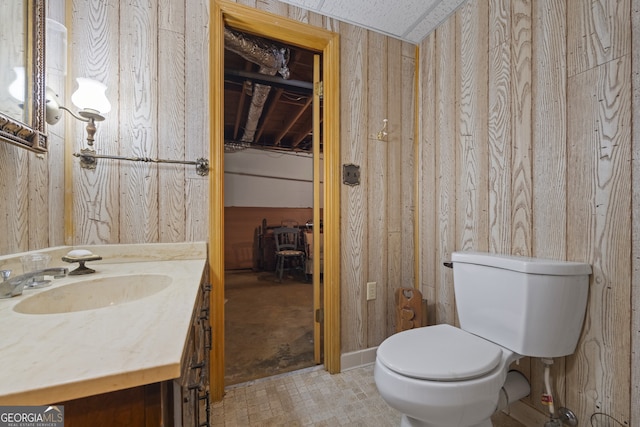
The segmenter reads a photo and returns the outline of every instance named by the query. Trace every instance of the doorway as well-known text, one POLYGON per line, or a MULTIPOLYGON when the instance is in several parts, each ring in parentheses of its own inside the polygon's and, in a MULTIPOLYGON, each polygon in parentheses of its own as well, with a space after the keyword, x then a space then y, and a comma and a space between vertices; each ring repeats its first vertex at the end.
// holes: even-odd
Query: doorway
MULTIPOLYGON (((339 200, 340 180, 339 113, 339 48, 338 35, 332 32, 234 3, 218 0, 213 3, 211 14, 211 50, 210 54, 211 88, 210 98, 211 114, 211 168, 213 172, 210 176, 210 247, 209 260, 212 286, 211 299, 212 336, 211 365, 211 397, 214 401, 222 399, 224 392, 224 220, 224 109, 224 28, 227 27, 318 52, 322 55, 322 72, 324 163, 323 167, 324 183, 323 197, 324 237, 324 285, 323 310, 316 314, 317 321, 324 321, 324 367, 331 373, 340 372, 340 247, 339 243, 340 227, 339 221, 340 207, 339 200)), ((314 174, 319 174, 320 170, 314 170, 314 174)))
POLYGON ((319 233, 313 220, 314 192, 314 155, 322 155, 313 146, 320 138, 313 134, 314 109, 321 109, 321 102, 313 97, 315 52, 225 27, 225 90, 224 94, 225 184, 225 386, 232 385, 309 367, 322 363, 320 323, 314 322, 315 301, 320 301, 321 293, 315 298, 314 288, 321 285, 312 279, 321 272, 312 270, 313 253, 310 249, 314 232, 319 233), (296 255, 277 269, 275 231, 284 225, 298 231, 287 236, 295 239, 294 248, 305 257, 296 255))

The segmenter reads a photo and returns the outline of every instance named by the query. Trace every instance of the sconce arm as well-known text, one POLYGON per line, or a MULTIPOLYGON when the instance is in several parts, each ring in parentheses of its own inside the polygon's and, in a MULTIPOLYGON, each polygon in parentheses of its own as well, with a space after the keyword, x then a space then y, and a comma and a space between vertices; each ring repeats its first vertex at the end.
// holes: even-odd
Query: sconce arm
POLYGON ((58 106, 61 110, 65 110, 75 118, 83 122, 88 122, 91 120, 88 118, 82 117, 73 112, 72 110, 64 106, 60 105, 58 106))

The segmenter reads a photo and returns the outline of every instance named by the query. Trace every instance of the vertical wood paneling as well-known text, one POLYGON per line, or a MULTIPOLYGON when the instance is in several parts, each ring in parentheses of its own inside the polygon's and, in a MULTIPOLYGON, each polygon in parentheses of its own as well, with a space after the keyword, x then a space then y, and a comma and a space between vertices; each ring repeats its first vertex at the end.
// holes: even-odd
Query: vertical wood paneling
MULTIPOLYGON (((75 69, 103 69, 100 79, 109 82, 108 74, 120 75, 119 90, 114 90, 114 109, 99 129, 98 136, 116 143, 100 145, 101 152, 190 159, 208 157, 209 123, 208 88, 209 1, 187 0, 181 3, 164 0, 158 3, 134 2, 124 4, 113 2, 93 6, 82 4, 83 10, 93 7, 104 15, 95 29, 87 30, 85 21, 78 23, 88 40, 96 34, 94 42, 107 52, 114 46, 119 48, 104 57, 119 59, 107 64, 117 68, 77 65, 75 69), (107 43, 99 40, 109 31, 114 31, 107 43)), ((394 206, 398 233, 391 235, 383 232, 381 252, 390 245, 399 249, 372 256, 368 253, 370 241, 368 219, 389 205, 369 199, 367 184, 354 188, 343 188, 343 200, 349 200, 343 216, 348 238, 342 248, 348 272, 343 277, 346 301, 347 335, 357 338, 344 340, 357 350, 379 343, 389 327, 388 285, 413 279, 413 242, 401 234, 413 228, 411 217, 407 220, 403 217, 413 212, 413 165, 411 142, 413 127, 413 105, 413 49, 396 40, 394 48, 384 47, 382 51, 394 54, 394 59, 369 57, 368 38, 371 33, 337 21, 271 0, 240 2, 265 11, 291 17, 340 32, 347 42, 342 50, 344 82, 350 85, 342 108, 348 143, 343 153, 344 164, 352 162, 361 166, 364 177, 369 178, 373 160, 368 160, 368 126, 378 130, 381 119, 371 107, 367 94, 367 87, 378 87, 385 97, 375 100, 378 106, 395 114, 398 164, 391 175, 387 166, 375 185, 380 185, 379 195, 388 194, 391 188, 398 197, 394 206), (380 267, 381 280, 373 279, 386 288, 373 303, 367 303, 362 290, 371 272, 380 267), (369 75, 381 71, 394 74, 390 81, 380 84, 378 77, 369 75), (381 257, 392 260, 393 268, 379 262, 381 257), (366 332, 368 328, 376 332, 369 338, 366 332)), ((77 169, 76 242, 99 242, 200 240, 208 235, 208 179, 197 176, 192 167, 152 166, 104 161, 94 173, 77 169)), ((72 37, 83 53, 93 45, 75 40, 83 36, 80 31, 72 37)), ((388 144, 383 142, 381 160, 387 161, 388 144)), ((383 212, 383 230, 388 226, 387 213, 383 212)), ((387 45, 387 36, 375 35, 387 45)), ((212 230, 210 238, 217 238, 217 230, 212 230)))
MULTIPOLYGON (((56 168, 55 160, 61 161, 62 150, 59 137, 49 134, 49 151, 45 154, 35 154, 4 142, 0 142, 0 189, 3 195, 3 201, 0 206, 0 253, 10 253, 42 248, 62 243, 62 212, 61 195, 64 190, 61 179, 62 168, 56 168), (51 164, 55 169, 49 169, 51 164)), ((53 0, 46 4, 47 17, 64 21, 64 2, 53 0), (56 8, 62 9, 58 14, 56 8)), ((48 85, 54 86, 54 79, 47 78, 48 85)), ((50 48, 50 53, 56 53, 50 48)), ((50 132, 51 126, 47 126, 50 132)))
MULTIPOLYGON (((636 345, 628 326, 638 324, 632 317, 637 265, 630 259, 632 239, 637 242, 638 226, 631 203, 636 204, 638 180, 632 175, 631 126, 631 71, 629 52, 615 43, 629 44, 628 19, 625 2, 568 2, 552 0, 489 1, 489 22, 478 25, 489 40, 489 51, 483 50, 480 37, 469 35, 482 12, 475 10, 482 1, 468 3, 420 45, 426 56, 432 43, 438 54, 432 60, 437 76, 433 95, 429 91, 432 69, 427 65, 421 68, 421 129, 423 141, 435 134, 435 161, 437 169, 439 200, 449 184, 442 165, 450 164, 450 153, 441 135, 451 127, 439 114, 429 115, 430 108, 440 111, 442 101, 458 91, 460 140, 455 181, 458 192, 455 207, 459 246, 473 248, 482 241, 470 211, 492 224, 490 251, 588 262, 595 266, 583 335, 574 356, 556 359, 551 372, 556 404, 571 407, 582 421, 601 411, 627 425, 634 425, 630 403, 640 392, 629 377, 629 370, 637 375, 636 345), (478 155, 465 152, 471 147, 465 136, 478 128, 473 108, 484 102, 489 106, 486 129, 489 147, 491 207, 486 213, 470 207, 482 190, 472 184, 478 155), (442 62, 440 37, 454 18, 458 27, 458 55, 442 62), (604 64, 598 66, 587 45, 598 45, 597 32, 607 35, 604 64), (567 48, 570 44, 587 50, 570 52, 570 62, 590 65, 567 80, 567 48), (473 80, 485 67, 489 89, 484 95, 473 89, 473 80), (440 71, 457 69, 457 87, 443 86, 440 71), (476 51, 487 52, 485 65, 474 64, 476 51), (598 30, 585 34, 584 30, 600 22, 598 30), (476 94, 482 99, 477 102, 471 97, 476 94)), ((538 358, 522 360, 519 368, 530 376, 531 394, 528 405, 517 405, 511 414, 529 425, 544 423, 548 409, 537 401, 543 389, 543 367, 538 358)), ((449 223, 440 204, 436 221, 430 221, 424 201, 431 176, 423 157, 417 182, 422 188, 420 233, 426 241, 430 223, 434 223, 440 248, 449 223)), ((441 308, 436 319, 439 324, 454 314, 445 285, 438 281, 435 304, 441 308)), ((441 260, 441 254, 434 254, 432 264, 441 260)), ((422 267, 423 286, 427 273, 422 267)))
MULTIPOLYGON (((365 188, 361 185, 355 186, 343 185, 341 196, 341 233, 343 237, 341 255, 342 285, 341 289, 342 323, 342 351, 347 352, 366 348, 366 315, 361 307, 365 301, 364 285, 368 268, 367 239, 367 204, 365 188)), ((366 166, 366 143, 368 127, 366 122, 367 112, 367 75, 366 70, 368 54, 367 47, 367 31, 345 23, 341 28, 341 70, 351 70, 348 74, 341 72, 341 146, 343 163, 353 163, 361 167, 361 176, 366 177, 369 172, 366 166)))
POLYGON ((488 247, 488 149, 487 127, 488 119, 488 80, 487 69, 488 35, 486 31, 488 20, 488 8, 486 2, 467 2, 456 15, 458 28, 457 33, 460 41, 457 45, 459 51, 456 56, 459 61, 460 112, 459 121, 460 144, 458 152, 457 173, 458 181, 456 214, 457 250, 477 250, 486 251, 488 247))
MULTIPOLYGON (((158 71, 157 82, 171 82, 164 85, 157 93, 158 104, 157 136, 158 156, 164 159, 185 159, 185 79, 185 3, 163 0, 158 3, 158 47, 157 51, 158 71)), ((185 166, 173 165, 160 165, 158 177, 158 187, 163 190, 158 192, 159 242, 177 242, 186 240, 186 215, 185 166)))
POLYGON ((292 5, 288 5, 288 11, 287 16, 291 19, 301 22, 309 23, 311 12, 305 9, 292 5))
MULTIPOLYGON (((92 77, 105 82, 110 88, 107 94, 114 107, 104 122, 98 124, 96 147, 99 153, 150 157, 195 159, 208 156, 208 53, 208 2, 190 0, 180 3, 164 0, 162 2, 96 3, 79 2, 74 8, 73 42, 75 66, 72 74, 92 77)), ((75 202, 76 243, 90 243, 202 240, 208 234, 207 179, 196 175, 195 169, 181 166, 128 163, 103 160, 95 171, 86 171, 75 166, 76 191, 79 195, 75 202)), ((81 140, 83 127, 76 124, 77 139, 81 140)))
MULTIPOLYGON (((98 123, 95 143, 96 151, 102 154, 119 154, 119 142, 116 136, 119 122, 118 57, 118 32, 119 12, 117 8, 105 2, 93 1, 74 1, 72 5, 72 21, 69 27, 70 34, 71 62, 68 72, 72 83, 66 90, 71 94, 77 87, 73 77, 89 77, 100 81, 108 85, 107 96, 113 107, 106 117, 105 121, 98 123)), ((74 243, 91 244, 117 242, 120 234, 120 224, 118 196, 120 182, 117 162, 99 161, 99 166, 94 170, 81 169, 77 161, 73 162, 74 191, 73 198, 74 234, 74 243)), ((69 117, 63 119, 72 122, 72 133, 67 137, 72 139, 74 153, 86 146, 84 124, 69 117)))
POLYGON ((456 180, 456 150, 457 140, 456 123, 457 91, 455 86, 457 69, 455 58, 456 46, 454 22, 450 19, 436 30, 436 52, 435 56, 436 72, 436 106, 435 117, 437 126, 436 133, 437 202, 436 207, 438 212, 436 226, 437 233, 436 272, 436 292, 438 303, 436 309, 436 323, 455 324, 455 309, 451 271, 442 266, 442 262, 450 258, 451 252, 455 250, 455 244, 456 180))
MULTIPOLYGON (((209 24, 209 1, 195 0, 185 0, 185 46, 184 50, 185 94, 184 106, 185 124, 185 156, 187 160, 194 160, 200 158, 210 158, 209 148, 210 132, 210 108, 208 94, 210 89, 209 78, 209 37, 210 33, 209 24)), ((194 167, 188 167, 185 172, 186 180, 185 200, 186 204, 186 240, 191 241, 198 241, 215 238, 215 230, 210 230, 207 219, 209 216, 209 177, 202 177, 197 174, 194 167)))
POLYGON ((403 287, 413 287, 415 283, 415 259, 414 240, 413 236, 415 231, 415 147, 414 142, 415 124, 415 47, 407 43, 401 43, 394 39, 390 39, 389 45, 390 53, 395 49, 401 54, 397 70, 391 67, 396 60, 392 57, 389 62, 390 68, 390 75, 394 77, 395 81, 389 85, 390 95, 390 105, 398 106, 391 109, 388 115, 392 123, 398 123, 399 133, 401 138, 400 147, 401 165, 402 163, 400 181, 402 198, 401 205, 401 259, 399 280, 403 287))
MULTIPOLYGON (((385 261, 388 273, 386 294, 387 310, 386 335, 392 334, 395 330, 395 289, 402 287, 410 287, 414 284, 403 282, 403 243, 407 241, 412 234, 403 235, 403 220, 409 220, 403 216, 404 190, 402 182, 404 164, 402 156, 402 148, 405 141, 402 132, 402 68, 402 59, 401 42, 391 39, 385 45, 384 57, 386 58, 386 84, 384 89, 387 95, 386 104, 394 108, 387 107, 385 116, 388 120, 387 130, 388 134, 380 143, 384 146, 387 165, 386 172, 387 199, 385 205, 387 227, 386 228, 387 251, 385 255, 385 261)), ((383 124, 379 119, 375 125, 379 129, 373 131, 377 133, 383 124)), ((371 67, 382 65, 372 62, 371 67)), ((372 204, 373 209, 378 209, 372 204)))
MULTIPOLYGON (((123 154, 141 157, 158 157, 158 137, 157 126, 158 93, 155 77, 157 73, 158 50, 157 2, 135 1, 120 4, 120 58, 121 56, 119 87, 120 93, 128 96, 121 98, 121 108, 119 136, 122 146, 123 154)), ((153 242, 158 240, 158 164, 132 162, 120 164, 121 188, 120 200, 121 242, 125 243, 142 242, 153 242)))
MULTIPOLYGON (((60 145, 56 146, 54 144, 60 144, 60 140, 49 136, 47 154, 28 155, 29 167, 28 192, 29 196, 28 215, 28 249, 44 248, 53 245, 55 241, 50 241, 50 235, 49 231, 54 229, 53 225, 60 225, 60 215, 50 218, 51 211, 50 206, 56 200, 49 200, 55 195, 59 195, 60 191, 54 190, 56 184, 60 188, 60 175, 50 175, 50 159, 60 159, 60 145), (59 180, 51 182, 52 179, 59 180), (57 218, 58 222, 54 222, 57 218)), ((52 18, 56 15, 50 15, 51 7, 55 6, 56 0, 50 0, 45 6, 46 18, 52 18)), ((45 79, 48 87, 51 82, 46 75, 47 70, 45 68, 45 79)), ((49 52, 54 53, 53 49, 47 50, 45 34, 45 53, 49 52)), ((48 63, 45 57, 45 66, 48 63)), ((46 125, 45 131, 50 126, 46 125)), ((62 207, 60 205, 52 205, 62 207)))
MULTIPOLYGON (((531 97, 532 67, 532 17, 531 2, 527 0, 511 2, 511 63, 510 67, 511 85, 511 124, 512 128, 511 161, 512 172, 511 177, 511 253, 515 255, 532 256, 532 194, 533 190, 532 149, 532 101, 531 97)), ((526 357, 515 366, 530 379, 532 390, 529 397, 525 399, 529 404, 541 408, 538 397, 542 394, 543 380, 540 364, 526 357)), ((555 399, 560 402, 564 401, 562 383, 555 383, 554 387, 555 399)), ((563 373, 564 361, 555 361, 553 369, 554 378, 563 373)))
MULTIPOLYGON (((632 304, 631 341, 631 402, 640 402, 640 309, 638 305, 640 301, 640 112, 640 49, 632 49, 632 132, 631 143, 632 169, 631 173, 632 181, 632 196, 631 217, 632 221, 631 274, 631 300, 632 304)), ((632 46, 640 46, 640 0, 632 0, 631 15, 632 46)), ((640 425, 640 406, 632 403, 631 410, 630 425, 640 425)))
POLYGON ((511 227, 511 144, 512 140, 511 129, 511 99, 510 2, 494 2, 489 15, 489 28, 493 28, 492 34, 501 35, 500 39, 494 38, 490 40, 488 80, 489 84, 488 94, 489 108, 488 135, 489 159, 489 205, 488 209, 489 235, 489 251, 497 253, 510 253, 511 249, 510 233, 511 227))
MULTIPOLYGON (((437 56, 431 60, 437 70, 456 68, 460 78, 456 89, 442 85, 439 74, 433 95, 429 90, 432 73, 428 65, 421 67, 421 137, 426 142, 435 131, 435 164, 439 175, 438 220, 442 220, 442 195, 448 181, 442 167, 450 162, 445 139, 438 136, 450 129, 438 113, 430 113, 430 98, 444 99, 459 90, 458 122, 462 139, 459 146, 456 183, 458 189, 456 230, 457 244, 471 248, 481 243, 476 224, 465 216, 471 205, 465 191, 477 192, 472 197, 491 197, 491 209, 482 215, 492 223, 491 251, 588 262, 595 266, 583 335, 575 356, 556 359, 552 369, 553 386, 557 404, 571 407, 581 420, 589 420, 592 413, 601 411, 630 426, 638 420, 629 417, 630 404, 640 392, 629 379, 629 372, 637 378, 639 358, 634 356, 638 346, 629 339, 629 324, 634 325, 631 280, 635 283, 637 266, 630 267, 630 235, 637 237, 635 211, 630 201, 631 191, 639 199, 631 170, 630 131, 630 91, 631 71, 628 57, 617 58, 629 52, 628 15, 626 2, 575 2, 522 0, 509 2, 489 1, 490 20, 480 25, 489 35, 488 93, 476 95, 489 105, 488 128, 491 178, 490 189, 471 184, 477 155, 469 157, 470 144, 463 139, 472 126, 475 89, 472 76, 481 72, 473 64, 473 51, 467 48, 465 31, 474 31, 470 21, 478 19, 478 2, 469 2, 456 14, 459 52, 454 61, 438 62, 446 22, 421 45, 421 54, 430 55, 429 42, 437 45, 437 56), (567 70, 579 66, 583 68, 567 81, 567 70), (597 46, 602 48, 603 55, 591 53, 597 46), (597 41, 599 32, 604 35, 602 42, 597 41)), ((520 368, 530 376, 532 391, 528 410, 521 404, 511 414, 529 425, 544 422, 547 409, 537 401, 542 391, 542 363, 536 358, 522 361, 520 368)), ((421 236, 427 241, 429 204, 425 203, 432 177, 423 157, 417 182, 421 187, 421 236)), ((437 307, 450 303, 448 289, 440 283, 432 291, 424 282, 428 274, 423 267, 420 272, 424 289, 434 294, 437 307)), ((419 250, 434 264, 442 258, 424 245, 419 250)), ((440 249, 446 231, 440 223, 436 226, 440 249)), ((447 321, 437 316, 437 323, 447 321)))
POLYGON ((428 301, 427 324, 435 324, 436 320, 435 311, 437 298, 436 293, 436 273, 440 268, 437 258, 436 197, 436 131, 435 108, 436 80, 435 57, 435 37, 429 37, 420 44, 419 70, 420 85, 418 114, 419 120, 419 150, 420 159, 417 165, 418 175, 416 182, 419 196, 419 216, 416 220, 420 222, 419 254, 420 260, 420 283, 423 296, 428 301))
MULTIPOLYGON (((45 246, 57 246, 65 244, 65 210, 64 206, 65 184, 65 132, 65 121, 61 120, 55 125, 47 125, 46 130, 48 134, 48 152, 46 157, 47 165, 48 189, 47 222, 41 232, 48 228, 48 240, 45 246)), ((65 46, 61 45, 58 40, 47 40, 45 49, 48 58, 60 58, 62 69, 47 61, 46 77, 47 86, 56 92, 63 100, 65 95, 66 79, 65 73, 67 64, 61 60, 67 57, 67 52, 61 51, 65 46)), ((46 16, 64 25, 67 11, 65 0, 49 0, 47 4, 46 16)))
POLYGON ((28 181, 29 189, 29 204, 28 213, 29 217, 28 221, 29 225, 29 248, 43 248, 49 246, 49 237, 47 232, 49 221, 49 188, 48 163, 45 155, 39 155, 29 155, 29 177, 28 181))
POLYGON ((568 79, 568 156, 572 163, 568 170, 568 189, 572 196, 569 200, 568 255, 569 259, 590 260, 593 269, 589 297, 589 308, 580 344, 575 354, 568 358, 567 387, 567 404, 583 413, 602 411, 629 425, 629 387, 621 387, 628 379, 628 365, 630 358, 630 337, 628 333, 619 333, 629 327, 631 310, 629 237, 631 233, 630 212, 631 188, 630 113, 631 109, 630 86, 630 57, 623 57, 568 79))
MULTIPOLYGON (((367 251, 369 259, 378 261, 368 263, 365 280, 377 282, 378 298, 366 302, 366 291, 362 293, 365 299, 363 303, 367 308, 367 345, 373 346, 381 343, 387 335, 387 324, 391 317, 386 315, 389 290, 398 284, 389 282, 387 272, 388 257, 393 250, 389 250, 387 239, 390 215, 388 206, 393 204, 394 191, 387 192, 385 183, 393 168, 388 163, 387 153, 388 140, 379 141, 376 136, 387 113, 388 98, 387 85, 369 85, 367 91, 368 125, 366 151, 367 172, 362 180, 367 192, 367 251), (380 318, 388 322, 375 321, 380 318)), ((390 74, 381 64, 387 64, 387 38, 374 32, 368 32, 367 82, 388 82, 390 74)), ((361 287, 366 285, 362 282, 361 287)))
POLYGON ((233 2, 240 4, 256 8, 256 6, 257 0, 236 0, 233 2))
POLYGON ((532 236, 532 185, 533 181, 532 172, 532 136, 531 132, 532 118, 531 80, 532 30, 531 0, 512 1, 511 24, 511 103, 512 125, 512 222, 511 251, 514 255, 531 256, 532 236))
POLYGON ((594 1, 567 1, 567 61, 568 75, 572 76, 630 53, 630 0, 613 1, 609 0, 596 0, 594 1))
POLYGON ((288 10, 289 6, 285 3, 280 2, 276 0, 256 0, 256 8, 267 12, 283 16, 288 16, 288 10))
MULTIPOLYGON (((566 39, 565 31, 566 5, 564 1, 547 0, 540 2, 532 2, 532 127, 533 179, 532 220, 533 238, 531 243, 532 255, 543 258, 566 259, 566 200, 567 196, 566 179, 567 169, 566 146, 566 39)), ((547 408, 542 405, 538 398, 543 388, 543 365, 533 358, 530 362, 530 378, 533 385, 533 392, 529 402, 542 413, 547 413, 547 408)), ((555 379, 563 374, 563 361, 553 365, 552 373, 555 379)))
POLYGON ((511 31, 510 27, 511 23, 510 10, 511 8, 509 0, 489 0, 489 11, 488 44, 489 50, 493 50, 499 46, 509 41, 511 37, 511 31))
MULTIPOLYGON (((490 214, 481 209, 485 195, 465 194, 486 177, 472 164, 490 159, 476 153, 491 120, 492 140, 511 145, 509 158, 493 144, 493 164, 510 171, 502 176, 512 189, 496 186, 495 198, 509 224, 499 241, 509 241, 512 252, 552 258, 586 260, 595 266, 585 332, 575 356, 568 358, 566 371, 557 359, 553 373, 560 397, 566 389, 566 403, 585 421, 595 411, 606 412, 631 426, 638 424, 639 369, 638 260, 639 147, 637 125, 631 138, 631 116, 638 121, 638 49, 631 50, 629 27, 633 27, 633 41, 638 41, 640 6, 638 0, 561 1, 555 0, 484 1, 472 1, 420 45, 420 160, 415 165, 407 160, 406 147, 401 148, 401 167, 418 168, 420 226, 421 288, 438 314, 430 314, 431 323, 455 321, 451 277, 440 265, 453 249, 482 247, 490 214), (481 93, 483 74, 496 90, 481 93), (500 108, 486 113, 486 125, 480 111, 482 105, 500 108), (634 110, 629 108, 632 79, 634 110)), ((109 85, 108 95, 114 108, 98 126, 96 147, 100 153, 121 154, 145 150, 144 155, 163 152, 194 158, 208 156, 208 25, 208 1, 159 2, 128 2, 74 1, 69 44, 72 53, 69 75, 93 77, 109 85), (180 9, 184 8, 184 43, 175 34, 180 9), (163 135, 185 133, 184 145, 164 141, 163 135), (166 105, 162 97, 176 96, 184 107, 166 105), (184 83, 168 81, 180 79, 180 60, 170 55, 182 56, 184 83), (157 93, 157 87, 172 84, 167 93, 157 93)), ((73 159, 75 243, 119 243, 133 227, 141 231, 131 239, 180 239, 178 199, 185 197, 185 239, 199 240, 208 235, 208 180, 197 175, 187 167, 182 191, 179 177, 164 169, 129 168, 123 163, 103 160, 95 171, 82 170, 73 159), (147 197, 143 207, 133 206, 139 187, 159 194, 159 182, 171 183, 173 195, 147 197)), ((58 205, 61 167, 51 155, 47 166, 27 152, 5 144, 0 145, 0 189, 5 197, 0 209, 1 254, 31 249, 45 242, 42 231, 52 244, 62 214, 58 205), (48 196, 21 184, 30 180, 32 169, 42 166, 37 181, 48 182, 48 196), (47 225, 36 212, 54 212, 47 225)), ((396 75, 383 84, 372 79, 369 33, 347 24, 270 1, 240 0, 244 3, 341 32, 342 118, 343 163, 358 163, 369 178, 373 164, 391 159, 370 160, 368 130, 377 120, 366 90, 375 86, 397 87, 396 75)), ((365 331, 382 330, 394 313, 371 315, 362 292, 369 271, 378 260, 371 252, 371 219, 381 213, 366 200, 371 188, 342 188, 342 275, 343 352, 373 346, 365 331)), ((397 124, 402 145, 408 140, 407 86, 410 55, 402 57, 402 95, 387 104, 387 111, 403 111, 397 124)), ((405 170, 379 181, 387 193, 400 187, 404 195, 408 190, 405 170)), ((68 118, 74 133, 66 136, 78 151, 85 137, 84 125, 68 118)), ((531 374, 535 407, 541 379, 539 361, 533 360, 531 374)), ((403 254, 400 271, 387 268, 386 275, 408 277, 403 254)), ((401 220, 406 222, 412 199, 403 195, 401 220)), ((408 247, 389 238, 385 243, 406 252, 408 247)), ((382 64, 389 74, 391 63, 382 64)))
POLYGON ((565 27, 566 5, 564 1, 550 0, 533 2, 533 38, 532 55, 532 149, 534 157, 533 164, 533 256, 561 259, 566 259, 566 135, 566 78, 565 27))
POLYGON ((16 146, 1 142, 0 149, 0 191, 3 195, 3 201, 0 206, 0 253, 4 254, 25 251, 29 249, 28 230, 29 223, 28 172, 28 156, 33 154, 16 146))
MULTIPOLYGON (((402 183, 403 169, 402 146, 405 142, 402 133, 401 101, 402 91, 402 60, 401 43, 396 40, 389 40, 383 54, 386 59, 386 84, 385 91, 388 105, 394 105, 398 108, 387 108, 384 117, 389 120, 387 128, 388 135, 380 142, 386 149, 385 156, 387 160, 386 178, 385 180, 389 188, 385 207, 387 218, 387 237, 389 244, 387 258, 389 273, 389 289, 393 294, 393 288, 401 287, 405 285, 402 281, 402 235, 403 209, 402 205, 404 200, 402 183)), ((372 127, 372 132, 377 133, 383 125, 382 119, 378 119, 372 127)), ((374 62, 369 65, 381 67, 374 62)))

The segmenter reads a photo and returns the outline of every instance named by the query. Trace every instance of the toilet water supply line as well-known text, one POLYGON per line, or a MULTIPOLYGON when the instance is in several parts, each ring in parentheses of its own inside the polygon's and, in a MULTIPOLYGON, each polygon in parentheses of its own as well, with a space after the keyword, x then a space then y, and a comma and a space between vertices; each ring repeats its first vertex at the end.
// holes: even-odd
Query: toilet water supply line
POLYGON ((554 360, 550 358, 541 358, 542 363, 545 365, 544 378, 545 391, 542 395, 541 403, 549 407, 549 420, 544 425, 544 427, 561 427, 564 425, 574 427, 578 426, 578 420, 574 413, 570 409, 563 407, 558 408, 557 413, 554 405, 550 377, 550 370, 554 360))
POLYGON ((542 363, 545 365, 544 374, 544 379, 545 391, 542 395, 541 404, 549 406, 549 412, 550 418, 554 419, 555 412, 553 398, 550 381, 550 368, 553 363, 553 359, 547 358, 541 358, 542 363))

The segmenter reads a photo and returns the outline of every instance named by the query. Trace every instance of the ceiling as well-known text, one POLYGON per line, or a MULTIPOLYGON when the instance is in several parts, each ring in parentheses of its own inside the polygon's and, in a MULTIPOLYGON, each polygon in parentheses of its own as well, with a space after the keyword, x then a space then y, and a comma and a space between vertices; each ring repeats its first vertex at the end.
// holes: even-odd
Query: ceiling
POLYGON ((419 43, 462 4, 467 0, 281 0, 282 2, 308 10, 381 33, 415 44, 419 43))
POLYGON ((300 48, 225 29, 225 53, 224 64, 225 72, 224 123, 225 147, 228 152, 246 148, 308 152, 312 152, 312 107, 313 53, 300 48), (274 58, 273 53, 281 52, 286 51, 285 56, 288 78, 284 79, 275 69, 270 70, 274 75, 261 69, 274 58), (265 103, 260 107, 255 106, 261 104, 261 99, 265 103), (262 89, 256 89, 260 84, 262 89))
MULTIPOLYGON (((227 152, 248 148, 305 152, 312 152, 312 102, 313 53, 295 46, 290 46, 225 29, 225 88, 224 123, 225 145, 227 152), (283 79, 273 61, 285 63, 289 73, 288 79, 283 79)), ((406 41, 417 44, 451 14, 464 0, 321 0, 283 0, 281 1, 406 41)))

